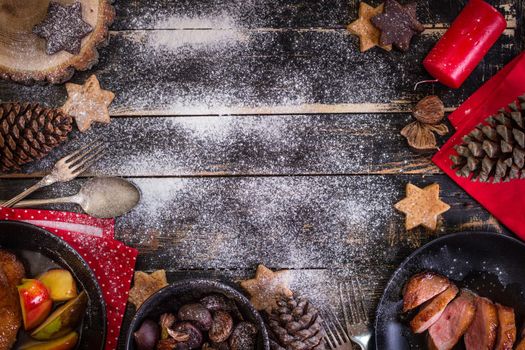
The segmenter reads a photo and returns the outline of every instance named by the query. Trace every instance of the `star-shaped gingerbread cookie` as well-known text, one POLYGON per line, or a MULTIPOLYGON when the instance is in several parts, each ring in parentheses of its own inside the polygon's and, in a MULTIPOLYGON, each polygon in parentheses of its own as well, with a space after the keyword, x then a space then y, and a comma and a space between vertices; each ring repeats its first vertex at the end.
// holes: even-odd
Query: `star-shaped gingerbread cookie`
POLYGON ((376 46, 379 46, 388 51, 392 50, 392 45, 381 46, 379 42, 381 31, 372 24, 371 19, 372 18, 383 12, 384 5, 382 4, 375 8, 362 1, 359 7, 359 16, 357 20, 348 25, 347 29, 353 34, 358 36, 360 40, 360 51, 364 52, 376 46))
POLYGON ((66 88, 68 95, 66 102, 62 108, 65 112, 75 118, 78 129, 82 132, 87 131, 93 122, 110 123, 110 117, 108 107, 116 96, 113 92, 101 89, 99 82, 95 75, 91 75, 83 85, 67 83, 66 88))
POLYGON ((250 295, 250 301, 257 310, 264 310, 269 312, 277 306, 276 301, 276 296, 283 295, 292 296, 292 291, 288 288, 289 274, 287 270, 274 272, 263 265, 259 265, 256 270, 256 274, 254 279, 245 280, 240 282, 241 287, 250 295))
POLYGON ((396 209, 406 214, 406 219, 405 224, 407 231, 421 225, 431 230, 436 230, 437 224, 438 216, 450 209, 449 205, 440 200, 439 195, 440 188, 439 184, 432 184, 422 189, 410 183, 408 183, 406 187, 406 198, 395 204, 396 209))
POLYGON ((76 2, 70 5, 65 5, 52 1, 49 5, 46 18, 39 24, 33 28, 33 32, 40 37, 46 39, 46 54, 51 55, 63 50, 75 55, 80 53, 82 38, 89 34, 93 29, 90 24, 86 23, 82 18, 82 6, 80 2, 76 2))
POLYGON ((134 285, 129 292, 129 301, 135 305, 137 309, 153 294, 164 287, 168 285, 166 277, 165 270, 158 270, 150 274, 140 271, 135 272, 134 277, 134 285))
POLYGON ((380 45, 388 45, 392 44, 401 51, 407 51, 410 45, 410 42, 413 36, 424 31, 423 25, 417 20, 416 9, 416 4, 413 3, 403 6, 394 0, 386 0, 384 10, 382 14, 377 15, 370 20, 381 31, 380 40, 380 45))

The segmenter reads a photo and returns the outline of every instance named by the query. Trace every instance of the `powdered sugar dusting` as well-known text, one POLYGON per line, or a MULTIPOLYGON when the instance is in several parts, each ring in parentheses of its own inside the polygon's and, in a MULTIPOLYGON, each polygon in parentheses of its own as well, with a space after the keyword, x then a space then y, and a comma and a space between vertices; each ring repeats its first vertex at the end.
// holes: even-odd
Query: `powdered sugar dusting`
POLYGON ((385 258, 387 253, 381 246, 386 246, 382 226, 392 214, 391 203, 395 200, 396 194, 387 178, 373 182, 365 178, 286 178, 142 179, 136 181, 144 196, 137 209, 120 221, 121 240, 138 246, 151 247, 159 243, 148 266, 159 264, 173 268, 230 268, 249 267, 263 262, 269 266, 292 266, 298 268, 315 268, 344 266, 349 263, 363 264, 385 258), (177 244, 162 245, 166 240, 177 244), (135 232, 149 232, 139 236, 135 232))

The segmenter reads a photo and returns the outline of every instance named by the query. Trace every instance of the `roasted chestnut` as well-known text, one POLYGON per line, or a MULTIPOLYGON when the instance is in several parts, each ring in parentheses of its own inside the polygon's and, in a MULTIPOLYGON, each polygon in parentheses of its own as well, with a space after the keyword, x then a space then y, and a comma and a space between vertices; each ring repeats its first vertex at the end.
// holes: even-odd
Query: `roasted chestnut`
POLYGON ((200 301, 201 304, 210 311, 220 311, 218 310, 226 311, 230 311, 231 305, 228 301, 223 295, 217 294, 212 294, 202 298, 200 301))
POLYGON ((196 303, 191 304, 186 304, 181 307, 178 312, 178 318, 183 321, 190 321, 196 324, 199 329, 203 331, 207 331, 212 327, 213 319, 211 313, 203 305, 196 303))
POLYGON ((256 336, 258 331, 256 326, 248 322, 240 322, 234 329, 231 336, 229 339, 230 350, 236 350, 255 349, 256 341, 256 336))
POLYGON ((220 310, 213 313, 213 322, 208 334, 211 341, 215 343, 220 343, 226 341, 230 336, 232 332, 233 324, 233 320, 230 314, 225 311, 220 310))
POLYGON ((189 339, 184 343, 188 345, 189 349, 196 349, 200 347, 203 343, 203 336, 200 330, 190 322, 175 323, 173 330, 177 332, 183 333, 188 335, 189 339))
POLYGON ((151 320, 145 320, 142 324, 140 328, 134 333, 134 337, 136 345, 139 350, 154 350, 159 339, 160 335, 160 329, 159 325, 155 322, 151 320))

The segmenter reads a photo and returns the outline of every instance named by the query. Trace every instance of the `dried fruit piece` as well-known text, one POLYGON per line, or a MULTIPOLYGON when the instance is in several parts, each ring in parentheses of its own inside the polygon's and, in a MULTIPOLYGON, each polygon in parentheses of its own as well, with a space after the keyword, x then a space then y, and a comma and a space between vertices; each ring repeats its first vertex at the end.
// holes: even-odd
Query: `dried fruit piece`
POLYGON ((178 318, 183 321, 190 321, 194 322, 199 329, 203 331, 207 331, 212 327, 213 319, 211 314, 203 305, 196 303, 191 304, 186 304, 181 307, 178 312, 178 318))
POLYGON ((418 121, 414 121, 406 126, 402 129, 401 134, 403 136, 407 139, 409 146, 416 150, 421 151, 426 151, 433 150, 437 149, 437 142, 434 133, 435 132, 440 135, 444 135, 448 133, 448 127, 444 124, 434 125, 424 124, 418 121))
POLYGON ((241 322, 235 327, 229 340, 229 343, 231 350, 238 350, 255 349, 256 342, 256 338, 258 331, 256 326, 248 322, 241 322))
POLYGON ((142 324, 138 331, 134 333, 135 344, 137 345, 138 350, 154 350, 157 343, 159 339, 160 330, 158 324, 151 320, 145 320, 142 324))
POLYGON ((208 334, 211 341, 215 343, 220 343, 226 341, 232 333, 233 324, 233 320, 230 314, 224 311, 219 310, 219 311, 214 312, 213 317, 213 323, 210 329, 208 334))
POLYGON ((160 316, 160 319, 159 324, 161 328, 161 339, 167 339, 169 336, 168 329, 170 329, 176 320, 176 318, 173 314, 169 313, 165 313, 160 316))
POLYGON ((437 96, 433 95, 424 98, 418 102, 413 112, 413 116, 422 123, 427 124, 432 124, 432 125, 440 123, 443 119, 445 115, 445 111, 443 102, 437 96))

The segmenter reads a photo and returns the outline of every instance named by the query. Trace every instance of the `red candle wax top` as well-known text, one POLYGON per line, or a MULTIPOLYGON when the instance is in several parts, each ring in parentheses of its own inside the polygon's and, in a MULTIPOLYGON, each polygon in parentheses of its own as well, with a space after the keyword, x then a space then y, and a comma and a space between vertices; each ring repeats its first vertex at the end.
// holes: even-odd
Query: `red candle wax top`
POLYGON ((476 67, 502 33, 506 27, 506 21, 502 14, 493 7, 482 0, 470 0, 448 30, 426 57, 423 64, 427 71, 441 83, 452 88, 459 88, 476 67))

